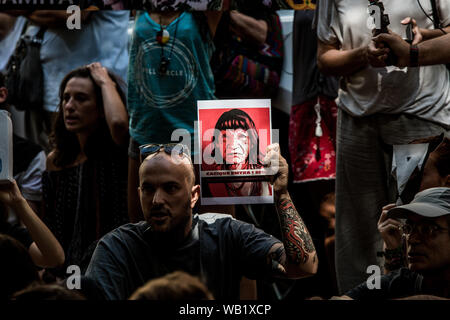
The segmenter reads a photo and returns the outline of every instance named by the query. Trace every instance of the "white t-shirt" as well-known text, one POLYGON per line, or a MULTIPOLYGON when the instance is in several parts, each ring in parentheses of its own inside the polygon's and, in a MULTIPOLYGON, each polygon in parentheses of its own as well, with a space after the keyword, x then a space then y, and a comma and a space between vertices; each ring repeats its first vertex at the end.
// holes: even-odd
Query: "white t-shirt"
POLYGON ((40 151, 30 163, 28 167, 25 171, 21 172, 14 176, 14 178, 19 186, 24 198, 31 201, 42 201, 42 175, 46 168, 46 156, 44 151, 40 151))
MULTIPOLYGON (((435 122, 450 129, 450 80, 449 73, 444 65, 435 65, 416 68, 399 68, 395 67, 373 68, 369 66, 351 75, 342 78, 339 91, 340 107, 353 116, 357 117, 380 113, 393 114, 402 113, 411 114, 423 119, 435 122)), ((370 44, 371 30, 368 26, 368 0, 321 0, 319 5, 317 30, 318 38, 323 42, 330 44, 339 43, 343 50, 353 49, 370 44)), ((413 17, 421 28, 434 29, 433 23, 425 15, 420 8, 416 0, 385 0, 383 3, 390 20, 389 28, 398 34, 405 38, 406 27, 399 22, 406 17, 413 17)), ((450 0, 436 0, 443 27, 450 24, 450 0)), ((430 17, 432 17, 432 8, 429 0, 420 0, 421 5, 430 17)))
POLYGON ((20 36, 24 26, 26 19, 21 16, 17 18, 13 27, 8 34, 0 43, 0 72, 5 72, 7 64, 10 58, 14 51, 17 42, 20 36))
MULTIPOLYGON (((47 29, 44 35, 40 53, 44 77, 44 110, 56 113, 59 101, 59 87, 61 82, 65 75, 74 69, 88 64, 94 62, 100 62, 103 66, 108 68, 120 76, 126 82, 128 67, 128 33, 129 11, 106 11, 100 11, 92 12, 87 21, 81 24, 81 29, 70 30, 66 28, 54 29, 47 29)), ((33 26, 27 33, 36 34, 39 28, 33 26)))

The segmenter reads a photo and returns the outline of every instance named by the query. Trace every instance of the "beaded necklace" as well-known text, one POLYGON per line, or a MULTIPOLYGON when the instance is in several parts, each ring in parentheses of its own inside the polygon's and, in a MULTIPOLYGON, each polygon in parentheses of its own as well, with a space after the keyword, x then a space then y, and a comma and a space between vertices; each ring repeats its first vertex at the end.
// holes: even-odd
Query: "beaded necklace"
POLYGON ((172 44, 168 57, 165 57, 164 53, 164 49, 165 45, 169 42, 170 38, 170 34, 167 29, 166 26, 163 25, 161 19, 161 15, 160 18, 160 25, 161 29, 157 33, 157 34, 156 38, 161 47, 161 51, 160 62, 159 66, 158 71, 161 76, 164 76, 166 73, 170 63, 173 50, 175 43, 177 33, 178 25, 179 20, 177 20, 175 27, 175 31, 173 41, 172 39, 172 44))

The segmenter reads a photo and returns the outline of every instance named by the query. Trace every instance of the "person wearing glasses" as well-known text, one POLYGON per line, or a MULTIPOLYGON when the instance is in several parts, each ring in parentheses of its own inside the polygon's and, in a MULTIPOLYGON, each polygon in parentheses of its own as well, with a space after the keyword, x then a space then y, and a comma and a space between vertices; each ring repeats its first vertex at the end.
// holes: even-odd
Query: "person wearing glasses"
MULTIPOLYGON (((446 137, 441 137, 437 136, 414 141, 413 143, 429 143, 436 146, 429 155, 425 163, 423 172, 417 192, 434 187, 450 187, 450 139, 446 137)), ((384 250, 383 254, 385 259, 384 264, 385 274, 406 265, 405 256, 405 250, 401 230, 400 231, 401 222, 397 220, 388 218, 388 211, 396 206, 392 203, 383 207, 378 223, 378 230, 384 242, 384 250)))
POLYGON ((450 299, 450 187, 435 187, 419 192, 411 203, 393 208, 386 213, 390 219, 401 219, 400 228, 406 240, 407 266, 382 276, 379 280, 380 288, 369 288, 368 281, 363 283, 347 292, 342 298, 359 299, 393 299, 419 295, 431 295, 450 299))
MULTIPOLYGON (((111 230, 128 222, 127 205, 127 165, 128 117, 125 106, 126 100, 123 81, 98 62, 73 70, 67 74, 61 83, 59 92, 60 102, 51 137, 53 148, 47 159, 47 169, 43 174, 44 221, 53 232, 63 247, 66 254, 66 265, 78 265, 84 273, 98 239, 111 230)), ((60 274, 55 270, 56 275, 60 274)))
POLYGON ((141 147, 142 160, 139 171, 139 197, 145 220, 138 223, 124 225, 107 234, 99 241, 85 275, 94 281, 103 290, 106 300, 127 300, 135 290, 150 280, 177 270, 185 271, 202 279, 216 299, 238 299, 240 279, 243 275, 253 279, 259 279, 277 276, 287 278, 299 278, 313 275, 317 272, 318 261, 313 242, 307 229, 293 204, 287 189, 288 179, 288 166, 285 159, 281 157, 278 144, 268 145, 263 164, 269 168, 274 168, 278 162, 279 168, 272 181, 277 209, 283 238, 282 242, 252 225, 235 219, 228 215, 214 213, 200 214, 193 214, 193 209, 199 198, 200 186, 195 184, 195 175, 190 155, 183 152, 183 149, 169 145, 151 145, 141 147))
MULTIPOLYGON (((318 42, 317 59, 318 67, 323 74, 341 77, 339 93, 337 132, 336 175, 336 262, 336 269, 339 293, 342 294, 367 278, 366 269, 368 265, 382 265, 376 254, 383 246, 382 239, 377 231, 377 221, 382 207, 396 199, 396 187, 390 184, 389 172, 392 161, 392 145, 406 144, 412 140, 450 132, 450 78, 444 64, 403 69, 393 66, 386 66, 384 59, 388 54, 389 49, 375 46, 368 10, 369 5, 383 5, 390 21, 389 28, 398 34, 405 35, 406 27, 402 22, 406 16, 413 17, 422 29, 427 29, 427 37, 441 36, 442 32, 435 29, 433 23, 427 16, 432 16, 431 1, 409 1, 403 5, 402 1, 322 0, 318 2, 317 33, 318 42)), ((447 1, 439 0, 436 4, 444 30, 450 30, 450 7, 447 1)), ((376 22, 376 10, 371 7, 376 22)), ((417 42, 417 29, 413 40, 417 42)))

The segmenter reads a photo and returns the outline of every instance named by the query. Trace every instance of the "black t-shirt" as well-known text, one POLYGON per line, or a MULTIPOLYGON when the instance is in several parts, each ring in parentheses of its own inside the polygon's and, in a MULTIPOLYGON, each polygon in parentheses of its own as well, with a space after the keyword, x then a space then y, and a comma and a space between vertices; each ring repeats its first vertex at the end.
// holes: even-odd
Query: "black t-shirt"
POLYGON ((0 232, 1 234, 5 234, 12 237, 20 242, 26 249, 30 249, 29 248, 33 242, 29 233, 27 229, 19 224, 11 224, 7 222, 5 223, 0 225, 0 232))
POLYGON ((21 172, 26 171, 32 161, 37 155, 37 154, 43 150, 42 147, 32 142, 22 138, 14 134, 13 137, 13 160, 14 158, 13 174, 14 176, 21 172))
MULTIPOLYGON (((400 298, 405 297, 422 294, 422 283, 423 277, 419 274, 412 271, 406 268, 403 268, 393 271, 388 274, 380 276, 380 285, 378 289, 376 288, 370 289, 366 281, 344 294, 356 300, 383 300, 400 298)), ((377 282, 375 281, 369 281, 372 284, 377 282)))
POLYGON ((210 214, 195 215, 193 219, 193 227, 190 234, 180 247, 168 250, 152 239, 150 226, 145 222, 124 225, 107 234, 99 241, 85 275, 95 281, 98 287, 103 289, 104 295, 107 300, 125 300, 139 287, 143 285, 149 280, 156 278, 177 270, 181 270, 200 277, 211 291, 216 299, 235 299, 239 297, 239 286, 242 275, 252 279, 263 279, 272 277, 272 270, 265 267, 267 254, 272 245, 279 243, 277 239, 250 224, 236 220, 226 215, 208 213, 210 214))
POLYGON ((293 40, 293 67, 294 71, 293 78, 293 89, 292 104, 297 105, 301 104, 320 95, 333 99, 337 98, 338 92, 338 78, 330 76, 324 76, 319 70, 317 66, 317 46, 312 44, 317 44, 317 39, 316 32, 313 28, 314 10, 297 10, 294 15, 293 40))

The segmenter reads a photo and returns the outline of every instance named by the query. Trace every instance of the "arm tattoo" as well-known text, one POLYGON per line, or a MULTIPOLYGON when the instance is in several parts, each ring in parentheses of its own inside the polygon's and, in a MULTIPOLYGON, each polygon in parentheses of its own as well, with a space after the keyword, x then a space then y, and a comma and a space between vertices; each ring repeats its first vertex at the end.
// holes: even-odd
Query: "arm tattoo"
POLYGON ((294 206, 290 198, 280 200, 277 207, 284 241, 283 241, 288 259, 297 264, 302 263, 306 263, 309 255, 307 254, 315 251, 313 242, 306 227, 294 206))

